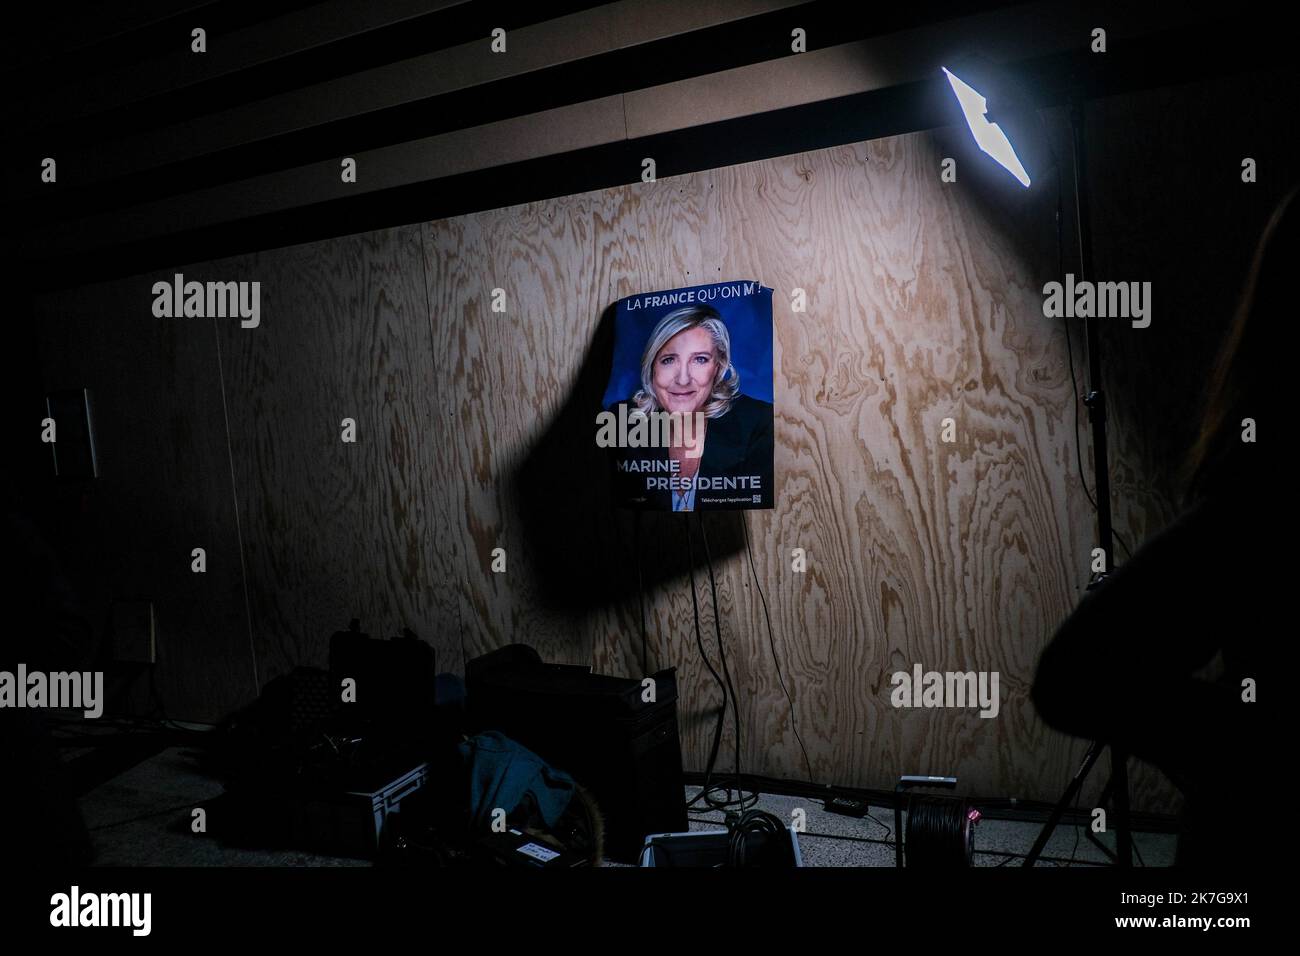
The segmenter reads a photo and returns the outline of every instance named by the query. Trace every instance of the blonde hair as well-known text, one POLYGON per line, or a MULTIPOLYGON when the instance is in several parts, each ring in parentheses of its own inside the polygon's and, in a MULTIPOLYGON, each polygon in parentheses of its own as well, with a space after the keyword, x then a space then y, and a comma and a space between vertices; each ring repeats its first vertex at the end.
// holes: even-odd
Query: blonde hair
POLYGON ((642 388, 635 393, 632 400, 638 410, 649 413, 661 410, 653 390, 653 370, 655 360, 660 350, 676 335, 695 328, 704 328, 710 334, 716 356, 716 365, 713 385, 708 401, 701 410, 709 418, 718 418, 726 413, 739 393, 739 374, 731 361, 730 335, 718 312, 707 306, 687 306, 670 312, 661 318, 647 342, 641 365, 642 388))

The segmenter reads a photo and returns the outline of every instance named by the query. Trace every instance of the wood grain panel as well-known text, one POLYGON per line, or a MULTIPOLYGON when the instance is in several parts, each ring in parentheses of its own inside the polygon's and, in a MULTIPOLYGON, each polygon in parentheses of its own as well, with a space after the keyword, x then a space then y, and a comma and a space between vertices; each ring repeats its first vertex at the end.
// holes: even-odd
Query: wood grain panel
MULTIPOLYGON (((1038 310, 1014 254, 981 241, 989 227, 934 186, 938 162, 923 137, 910 137, 730 169, 724 212, 735 210, 729 259, 763 263, 758 271, 777 287, 778 473, 786 508, 773 514, 763 540, 762 577, 782 582, 776 606, 777 633, 808 636, 786 646, 794 685, 818 695, 797 709, 818 778, 843 779, 847 763, 854 783, 883 787, 900 772, 956 772, 959 766, 977 787, 988 756, 977 743, 1005 721, 984 721, 951 711, 897 711, 888 705, 889 674, 920 661, 927 669, 1029 672, 1033 660, 1004 661, 1006 626, 1041 633, 1043 598, 1060 600, 1060 540, 1053 491, 1040 466, 1039 429, 1051 433, 1065 396, 1040 387, 1021 394, 1050 353, 1050 330, 1025 326, 1038 310), (789 552, 799 546, 811 557, 807 576, 791 572, 789 552), (790 290, 811 290, 808 313, 790 313, 790 290), (957 442, 939 441, 945 417, 956 420, 957 442), (1041 575, 1052 575, 1044 596, 1041 575)), ((801 756, 790 737, 780 689, 771 671, 760 695, 767 724, 755 739, 783 739, 772 773, 797 776, 801 756)), ((1026 687, 1003 687, 1012 714, 1026 687)), ((747 630, 756 634, 764 622, 755 614, 747 630)))
POLYGON ((446 531, 433 466, 444 433, 425 385, 431 352, 417 227, 406 227, 248 256, 223 277, 263 283, 261 325, 251 330, 229 321, 220 327, 236 482, 241 505, 254 634, 264 682, 296 665, 326 665, 329 635, 357 616, 371 636, 389 637, 408 626, 435 646, 440 664, 459 661, 459 617, 452 590, 461 573, 461 543, 446 531), (341 421, 356 420, 356 443, 343 442, 341 421))
MULTIPOLYGON (((1096 526, 1079 471, 1092 486, 1086 416, 1077 423, 1067 341, 1083 388, 1082 328, 1042 316, 1041 285, 1075 260, 1068 207, 1057 250, 1055 176, 1068 183, 1070 168, 1044 172, 1041 189, 1013 193, 964 152, 956 185, 939 181, 939 161, 962 147, 956 133, 936 130, 341 239, 208 265, 205 276, 263 281, 262 328, 217 323, 220 355, 179 324, 98 328, 103 309, 125 311, 139 290, 68 294, 68 319, 47 334, 67 335, 87 356, 62 370, 126 395, 106 428, 169 437, 161 448, 119 437, 161 473, 121 513, 139 515, 157 497, 178 516, 154 537, 212 533, 229 547, 234 514, 221 511, 217 362, 223 367, 255 640, 263 680, 297 663, 323 663, 328 635, 357 613, 380 635, 409 623, 436 643, 445 668, 516 640, 534 645, 549 660, 590 664, 603 673, 642 675, 637 570, 645 582, 650 666, 678 667, 684 754, 689 768, 704 769, 720 695, 698 651, 685 534, 690 527, 701 636, 711 662, 719 662, 700 522, 674 514, 634 518, 612 509, 592 431, 610 362, 613 302, 627 294, 732 278, 755 278, 774 289, 778 507, 770 512, 706 516, 722 633, 740 700, 747 771, 884 789, 902 772, 957 774, 964 792, 1055 800, 1087 745, 1047 730, 1027 697, 1039 651, 1082 594, 1096 526), (918 663, 931 670, 999 672, 1000 714, 990 721, 969 710, 892 708, 889 675, 918 663), (742 520, 752 536, 756 576, 766 594, 780 665, 812 769, 795 741, 763 610, 743 546, 742 520), (141 380, 101 367, 100 356, 125 368, 135 347, 157 357, 141 380), (191 533, 180 506, 212 497, 191 533), (339 442, 339 419, 357 419, 358 444, 339 442), (791 549, 806 550, 808 573, 791 571, 791 549), (808 311, 791 311, 792 289, 807 290, 808 311), (505 548, 507 572, 491 571, 496 547, 505 548), (941 440, 944 418, 955 420, 956 441, 941 440), (505 291, 505 312, 491 311, 494 288, 505 291)), ((1152 431, 1185 412, 1193 371, 1166 397, 1150 374, 1166 346, 1191 368, 1202 346, 1173 348, 1181 328, 1170 326, 1148 341, 1107 329, 1118 527, 1135 547, 1176 513, 1152 431)), ((1097 168, 1122 184, 1096 215, 1100 267, 1172 287, 1176 277, 1146 237, 1178 230, 1174 197, 1130 222, 1147 179, 1119 173, 1149 143, 1118 133, 1097 168)), ((237 647, 201 621, 194 640, 217 642, 175 686, 202 710, 241 693, 237 647), (237 690, 210 689, 198 667, 237 690)), ((1131 133, 1178 109, 1193 124, 1196 97, 1153 94, 1106 120, 1131 133)), ((1178 801, 1161 774, 1135 767, 1134 806, 1168 812, 1178 801)), ((1193 309, 1198 285, 1157 294, 1158 308, 1193 309)), ((1058 112, 1043 122, 1058 157, 1068 158, 1068 132, 1058 112)), ((1208 238, 1182 250, 1187 262, 1213 264, 1208 238)), ((212 601, 242 610, 234 578, 212 601)), ((730 767, 733 730, 728 720, 718 766, 730 767)), ((1098 771, 1079 802, 1088 806, 1106 777, 1098 771)), ((1210 337, 1219 327, 1206 317, 1194 334, 1210 337)))
MULTIPOLYGON (((45 296, 36 303, 46 388, 91 388, 100 478, 81 486, 83 500, 75 503, 79 526, 76 537, 85 547, 59 557, 83 583, 82 602, 98 635, 103 633, 113 598, 148 599, 155 604, 157 655, 154 677, 165 713, 171 718, 213 721, 256 696, 213 320, 200 318, 157 318, 152 314, 154 276, 140 276, 45 296), (191 571, 191 551, 199 546, 206 550, 207 571, 191 571)), ((141 714, 156 710, 143 670, 136 676, 130 699, 141 714)))
POLYGON ((600 193, 476 215, 430 226, 426 247, 439 407, 445 411, 449 441, 442 476, 458 493, 458 532, 466 543, 467 557, 460 595, 470 657, 511 641, 531 643, 553 661, 589 663, 592 642, 568 596, 554 591, 566 578, 579 585, 599 514, 591 507, 572 507, 580 484, 594 480, 581 445, 574 446, 572 435, 558 448, 557 466, 525 479, 518 473, 568 396, 602 310, 606 289, 600 281, 602 253, 596 238, 600 221, 609 217, 600 193), (537 511, 566 516, 564 522, 534 541, 525 534, 519 503, 524 497, 537 500, 537 511), (493 572, 493 554, 504 549, 505 572, 493 572), (493 312, 494 289, 501 289, 505 311, 493 312))
MULTIPOLYGON (((957 773, 971 791, 1049 798, 1066 782, 1082 746, 1045 730, 1027 698, 1038 651, 1079 594, 1092 537, 1092 517, 1079 489, 1064 328, 1042 317, 1040 285, 1051 272, 1049 194, 996 209, 938 182, 938 147, 920 134, 431 223, 426 236, 438 368, 454 369, 437 404, 461 409, 444 481, 470 480, 463 492, 464 534, 476 551, 462 591, 462 613, 475 652, 522 639, 553 659, 590 662, 603 672, 639 675, 639 611, 624 578, 598 569, 627 564, 633 522, 606 513, 599 485, 583 480, 576 499, 553 489, 540 500, 519 494, 519 461, 529 488, 590 455, 590 392, 609 366, 596 317, 621 295, 726 278, 754 277, 775 288, 779 509, 750 516, 758 581, 767 589, 775 639, 772 643, 743 552, 738 516, 711 515, 720 626, 741 701, 746 769, 783 777, 808 777, 773 661, 774 642, 816 780, 885 788, 901 772, 957 773), (888 675, 918 662, 928 669, 999 671, 1000 718, 982 720, 970 711, 893 709, 888 675), (564 506, 569 557, 549 548, 532 511, 564 506), (558 563, 589 590, 554 608, 555 576, 535 562, 558 563), (486 298, 495 286, 524 301, 525 321, 491 313, 486 298), (524 558, 504 576, 485 573, 496 545, 524 558), (790 571, 790 550, 800 546, 810 557, 807 575, 790 571), (808 312, 791 312, 791 289, 809 291, 808 312), (957 442, 939 440, 947 416, 957 422, 957 442)), ((684 753, 689 767, 704 769, 720 694, 697 649, 681 516, 647 516, 640 530, 653 657, 679 668, 684 753)), ((712 602, 697 524, 691 522, 701 629, 709 659, 718 666, 712 602)), ((734 735, 728 720, 719 767, 730 767, 734 735)))
MULTIPOLYGON (((705 770, 725 692, 717 681, 728 676, 742 706, 742 739, 751 726, 743 706, 750 698, 747 656, 736 632, 738 591, 733 572, 722 559, 724 516, 705 516, 702 531, 699 519, 678 515, 644 515, 642 561, 649 580, 650 634, 661 666, 676 666, 680 698, 678 708, 684 759, 688 768, 705 770), (705 550, 706 536, 713 553, 715 588, 710 586, 705 550), (688 564, 694 559, 694 582, 688 564)), ((717 170, 629 186, 639 200, 635 241, 638 268, 634 275, 623 276, 615 298, 635 293, 758 276, 725 274, 721 256, 723 238, 717 170)), ((723 725, 715 769, 733 768, 735 743, 734 719, 729 715, 723 725)), ((752 755, 742 752, 742 769, 753 770, 752 755)))

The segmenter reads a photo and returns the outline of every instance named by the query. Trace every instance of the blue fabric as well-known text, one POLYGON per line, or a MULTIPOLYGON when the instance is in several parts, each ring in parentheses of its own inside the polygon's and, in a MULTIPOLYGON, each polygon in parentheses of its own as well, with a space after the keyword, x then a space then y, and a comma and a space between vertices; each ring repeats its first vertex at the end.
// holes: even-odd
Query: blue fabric
POLYGON ((551 767, 539 757, 513 740, 495 731, 474 736, 458 747, 467 764, 470 784, 470 815, 476 826, 489 823, 494 808, 502 808, 508 815, 530 796, 547 826, 552 828, 567 808, 574 792, 575 783, 567 773, 551 767))

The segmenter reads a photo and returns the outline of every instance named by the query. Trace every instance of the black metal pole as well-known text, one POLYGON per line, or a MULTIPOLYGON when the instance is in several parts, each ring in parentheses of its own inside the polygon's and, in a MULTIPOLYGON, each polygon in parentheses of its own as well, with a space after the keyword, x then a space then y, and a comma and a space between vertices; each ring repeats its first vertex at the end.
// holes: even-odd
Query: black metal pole
MULTIPOLYGON (((1089 582, 1089 590, 1099 584, 1113 569, 1113 530, 1111 510, 1108 457, 1106 405, 1101 372, 1101 352, 1098 327, 1092 317, 1084 317, 1088 359, 1088 392, 1084 399, 1091 423, 1099 546, 1104 554, 1104 572, 1089 582)), ((1132 846, 1129 815, 1127 756, 1113 741, 1093 743, 1066 791, 1051 813, 1023 864, 1026 868, 1034 866, 1061 817, 1074 800, 1105 745, 1110 744, 1112 775, 1103 791, 1113 800, 1111 823, 1116 834, 1116 865, 1126 868, 1132 866, 1132 846)), ((1090 208, 1086 169, 1084 106, 1081 96, 1071 101, 1070 114, 1079 244, 1080 281, 1091 281, 1092 271, 1090 208)))
POLYGON ((1071 806, 1086 777, 1099 757, 1105 744, 1095 741, 1089 748, 1079 768, 1063 796, 1053 808, 1045 825, 1041 830, 1022 866, 1032 867, 1038 859, 1067 808, 1071 806))
MULTIPOLYGON (((1091 423, 1099 546, 1104 554, 1104 575, 1113 571, 1113 532, 1108 460, 1107 427, 1107 411, 1102 378, 1100 336, 1095 318, 1084 317, 1088 356, 1088 393, 1085 399, 1091 423)), ((1075 170, 1081 281, 1092 281, 1093 269, 1091 245, 1090 204, 1086 161, 1084 104, 1080 97, 1071 103, 1072 142, 1075 170)), ((1118 866, 1129 867, 1132 861, 1128 798, 1127 755, 1116 747, 1110 742, 1112 759, 1113 822, 1116 833, 1118 866)))

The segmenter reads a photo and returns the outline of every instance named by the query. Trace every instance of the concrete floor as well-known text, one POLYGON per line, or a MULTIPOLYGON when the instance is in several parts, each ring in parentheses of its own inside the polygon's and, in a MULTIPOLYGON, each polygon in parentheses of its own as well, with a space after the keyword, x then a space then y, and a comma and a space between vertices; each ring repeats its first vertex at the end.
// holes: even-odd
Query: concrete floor
MULTIPOLYGON (((173 746, 126 770, 90 791, 79 802, 97 852, 95 866, 274 866, 368 866, 370 861, 321 855, 302 851, 231 848, 208 836, 190 832, 192 807, 221 794, 223 785, 199 772, 191 750, 173 746)), ((893 810, 873 806, 872 818, 857 819, 829 813, 813 798, 763 794, 757 806, 785 820, 793 820, 793 810, 803 809, 807 828, 798 836, 803 865, 813 867, 893 867, 893 810)), ((979 821, 975 834, 976 866, 1018 865, 1021 861, 1009 855, 1027 853, 1041 824, 987 819, 979 821)), ((1082 834, 1081 828, 1062 824, 1046 847, 1040 866, 1092 865, 1105 862, 1104 856, 1082 834)), ((1173 863, 1176 837, 1168 833, 1134 833, 1134 842, 1145 866, 1167 866, 1173 863)), ((722 829, 723 813, 691 814, 691 830, 722 829)), ((1102 834, 1103 841, 1113 847, 1113 834, 1102 834)), ((688 798, 698 793, 698 787, 686 787, 688 798)))
MULTIPOLYGON (((896 863, 893 842, 894 814, 890 807, 871 807, 871 818, 857 819, 825 811, 817 799, 762 793, 757 806, 787 821, 793 819, 793 810, 804 809, 806 828, 798 837, 803 865, 822 867, 851 866, 893 867, 896 863)), ((1010 854, 1026 854, 1041 830, 1041 823, 983 819, 976 824, 974 840, 975 866, 1019 866, 1022 861, 1010 854)), ((1037 866, 1053 867, 1071 865, 1082 866, 1107 863, 1105 855, 1085 838, 1081 828, 1063 824, 1052 835, 1037 866)), ((1171 866, 1174 859, 1177 835, 1170 833, 1134 833, 1134 844, 1146 866, 1171 866)), ((698 816, 692 813, 691 830, 722 828, 723 814, 716 812, 698 816)), ((1114 834, 1100 834, 1102 842, 1114 849, 1114 834)), ((698 793, 699 787, 687 787, 688 798, 698 793)), ((904 828, 908 815, 903 814, 904 828)))

